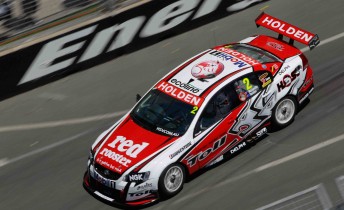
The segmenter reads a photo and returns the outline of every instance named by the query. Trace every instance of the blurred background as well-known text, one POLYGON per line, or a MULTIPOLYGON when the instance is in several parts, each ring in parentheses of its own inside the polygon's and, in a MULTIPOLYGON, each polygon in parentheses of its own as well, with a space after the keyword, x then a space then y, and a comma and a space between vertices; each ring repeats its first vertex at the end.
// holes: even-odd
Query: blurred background
MULTIPOLYGON (((141 0, 0 0, 0 45, 9 42, 3 42, 7 39, 15 37, 16 40, 29 35, 49 29, 49 32, 45 33, 45 34, 60 30, 81 21, 89 20, 107 12, 112 12, 133 4, 141 0), (61 27, 55 27, 59 25, 61 27)), ((35 38, 38 38, 37 33, 35 38)))

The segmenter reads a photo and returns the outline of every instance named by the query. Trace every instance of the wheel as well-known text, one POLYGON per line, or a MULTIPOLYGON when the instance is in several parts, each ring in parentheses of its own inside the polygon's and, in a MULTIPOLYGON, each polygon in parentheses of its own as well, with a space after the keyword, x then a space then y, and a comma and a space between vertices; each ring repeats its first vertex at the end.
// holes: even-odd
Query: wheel
POLYGON ((185 179, 185 171, 184 167, 179 164, 172 164, 166 168, 162 173, 159 179, 159 184, 158 182, 159 193, 162 198, 168 198, 173 196, 180 192, 182 190, 185 179))
POLYGON ((275 106, 272 112, 272 124, 277 128, 283 128, 287 126, 293 122, 291 121, 293 121, 297 111, 297 103, 293 97, 289 96, 287 96, 280 100, 275 106))

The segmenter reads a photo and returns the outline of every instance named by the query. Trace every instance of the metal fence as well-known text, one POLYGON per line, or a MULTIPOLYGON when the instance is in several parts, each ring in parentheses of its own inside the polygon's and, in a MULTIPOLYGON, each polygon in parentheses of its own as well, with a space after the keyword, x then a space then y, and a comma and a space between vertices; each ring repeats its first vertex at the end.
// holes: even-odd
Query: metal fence
POLYGON ((73 20, 92 14, 110 12, 116 9, 121 8, 139 1, 141 0, 0 0, 0 46, 6 40, 18 35, 29 32, 38 28, 45 30, 67 22, 73 20))
POLYGON ((336 183, 339 191, 341 195, 343 200, 344 200, 344 176, 339 176, 341 177, 336 178, 336 183))
POLYGON ((325 188, 324 184, 319 184, 315 186, 289 196, 276 201, 255 210, 344 210, 344 176, 340 176, 335 179, 336 185, 341 196, 341 199, 333 204, 327 191, 325 188))
POLYGON ((309 209, 318 210, 329 209, 333 206, 324 187, 321 183, 320 185, 315 186, 295 194, 282 199, 265 206, 257 209, 258 210, 302 210, 309 209))

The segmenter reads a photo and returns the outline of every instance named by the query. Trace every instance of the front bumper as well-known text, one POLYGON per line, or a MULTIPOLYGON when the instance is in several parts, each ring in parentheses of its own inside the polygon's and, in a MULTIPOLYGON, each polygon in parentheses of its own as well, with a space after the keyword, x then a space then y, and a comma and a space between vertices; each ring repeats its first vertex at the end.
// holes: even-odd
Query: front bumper
POLYGON ((93 196, 107 203, 122 206, 139 206, 151 204, 158 200, 158 194, 156 190, 145 190, 141 192, 133 192, 133 189, 130 187, 132 183, 127 183, 125 187, 121 190, 120 190, 106 186, 99 182, 90 175, 90 170, 88 166, 88 170, 85 173, 83 179, 83 185, 86 191, 87 191, 93 196), (139 199, 134 199, 136 197, 139 199))

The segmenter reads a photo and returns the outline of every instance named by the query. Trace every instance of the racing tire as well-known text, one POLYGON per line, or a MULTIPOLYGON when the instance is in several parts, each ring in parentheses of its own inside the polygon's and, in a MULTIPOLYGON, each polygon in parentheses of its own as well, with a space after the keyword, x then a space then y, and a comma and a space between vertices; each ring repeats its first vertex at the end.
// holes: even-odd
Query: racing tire
POLYGON ((294 97, 290 96, 285 96, 287 97, 282 98, 275 106, 272 111, 272 124, 274 128, 281 129, 286 127, 292 123, 295 117, 296 113, 297 113, 298 105, 294 97))
POLYGON ((180 164, 175 163, 170 165, 161 173, 158 184, 159 194, 162 199, 166 199, 174 196, 179 193, 182 189, 185 181, 185 171, 184 167, 180 164))

